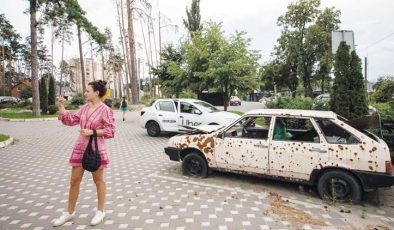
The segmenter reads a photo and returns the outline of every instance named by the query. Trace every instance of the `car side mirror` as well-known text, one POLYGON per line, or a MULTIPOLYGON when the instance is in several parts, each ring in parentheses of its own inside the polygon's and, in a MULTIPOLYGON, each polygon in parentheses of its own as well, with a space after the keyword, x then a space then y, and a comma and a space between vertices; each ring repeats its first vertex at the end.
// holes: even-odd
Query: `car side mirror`
POLYGON ((225 136, 223 132, 221 132, 216 136, 219 138, 224 139, 224 135, 225 136))
POLYGON ((202 114, 202 112, 198 110, 193 110, 193 114, 200 115, 202 114))

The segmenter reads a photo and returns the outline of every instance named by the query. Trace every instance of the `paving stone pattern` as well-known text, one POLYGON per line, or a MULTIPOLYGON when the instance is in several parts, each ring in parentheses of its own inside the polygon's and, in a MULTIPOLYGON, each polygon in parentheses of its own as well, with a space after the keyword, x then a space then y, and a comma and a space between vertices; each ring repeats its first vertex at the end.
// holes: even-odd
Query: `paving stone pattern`
MULTIPOLYGON (((104 223, 94 227, 88 226, 97 204, 96 189, 89 172, 85 172, 75 218, 58 229, 238 229, 345 229, 355 227, 360 220, 362 226, 372 220, 394 229, 393 207, 387 206, 383 208, 369 205, 365 207, 345 207, 352 210, 353 214, 341 213, 337 207, 324 208, 325 204, 314 195, 300 191, 297 185, 226 173, 215 173, 205 180, 183 177, 179 163, 170 161, 163 151, 169 137, 165 134, 157 138, 148 137, 144 129, 140 128, 138 122, 138 113, 129 113, 126 122, 122 122, 120 113, 116 111, 116 137, 108 142, 111 164, 105 173, 107 185, 107 192, 105 209, 107 214, 104 223), (271 212, 270 192, 278 193, 287 201, 289 206, 302 210, 317 219, 323 220, 328 226, 314 226, 306 224, 295 224, 284 217, 271 212), (367 220, 360 218, 361 210, 367 214, 367 220)), ((13 136, 16 144, 0 149, 0 229, 52 229, 50 221, 66 210, 69 184, 70 168, 67 162, 80 127, 67 127, 56 121, 28 122, 14 122, 0 121, 0 132, 13 136)), ((389 190, 384 197, 389 204, 393 204, 393 190, 389 190)))

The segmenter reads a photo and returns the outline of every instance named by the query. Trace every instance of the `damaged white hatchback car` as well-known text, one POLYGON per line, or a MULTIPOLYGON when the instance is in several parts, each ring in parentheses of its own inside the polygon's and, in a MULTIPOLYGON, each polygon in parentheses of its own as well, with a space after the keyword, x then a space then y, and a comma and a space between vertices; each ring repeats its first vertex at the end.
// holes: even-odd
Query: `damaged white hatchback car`
POLYGON ((226 127, 212 126, 206 126, 192 127, 189 134, 175 136, 170 139, 165 151, 171 160, 182 161, 182 165, 184 174, 196 177, 206 177, 211 169, 244 173, 315 185, 320 196, 339 201, 349 201, 356 203, 360 201, 364 191, 380 187, 391 187, 394 183, 393 168, 388 147, 386 143, 375 135, 353 125, 345 119, 332 112, 325 111, 286 110, 254 110, 245 114, 239 119, 226 127))

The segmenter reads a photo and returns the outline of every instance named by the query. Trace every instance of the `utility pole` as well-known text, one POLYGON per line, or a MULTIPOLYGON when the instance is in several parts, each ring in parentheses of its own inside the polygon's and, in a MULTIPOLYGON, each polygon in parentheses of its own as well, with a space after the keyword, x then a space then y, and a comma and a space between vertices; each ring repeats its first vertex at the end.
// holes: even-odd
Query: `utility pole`
POLYGON ((365 57, 364 70, 365 81, 366 87, 366 89, 368 85, 368 81, 367 78, 368 80, 367 76, 368 64, 367 57, 365 57))

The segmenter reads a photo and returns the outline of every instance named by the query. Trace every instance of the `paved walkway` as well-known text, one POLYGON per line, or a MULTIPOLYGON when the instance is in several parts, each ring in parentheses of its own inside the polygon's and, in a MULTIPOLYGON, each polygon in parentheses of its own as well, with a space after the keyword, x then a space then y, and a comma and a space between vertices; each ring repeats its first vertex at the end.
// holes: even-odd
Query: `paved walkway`
MULTIPOLYGON (((297 185, 226 173, 215 173, 206 179, 194 179, 182 176, 180 163, 170 161, 162 151, 168 140, 168 134, 154 139, 147 136, 145 130, 138 126, 138 113, 129 113, 127 122, 121 122, 121 114, 117 112, 116 137, 108 142, 111 162, 111 166, 106 172, 107 190, 106 211, 107 215, 104 223, 93 228, 88 225, 97 203, 95 186, 89 173, 85 173, 77 209, 77 217, 71 222, 66 223, 61 229, 238 229, 366 229, 380 226, 394 229, 394 189, 380 191, 380 206, 373 205, 377 193, 370 194, 364 206, 341 205, 339 204, 329 205, 315 196, 314 188, 302 187, 297 185)), ((67 127, 56 121, 30 122, 12 122, 0 121, 0 132, 13 136, 16 140, 16 144, 0 149, 0 229, 52 229, 50 221, 60 215, 66 209, 70 168, 67 163, 68 158, 78 134, 78 127, 67 127)))

